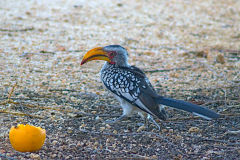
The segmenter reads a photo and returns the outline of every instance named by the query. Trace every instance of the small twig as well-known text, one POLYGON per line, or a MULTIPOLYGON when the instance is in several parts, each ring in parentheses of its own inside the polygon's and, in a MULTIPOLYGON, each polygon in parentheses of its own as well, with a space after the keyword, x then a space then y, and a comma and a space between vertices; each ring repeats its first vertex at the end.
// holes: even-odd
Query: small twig
POLYGON ((142 47, 138 47, 130 46, 128 47, 134 50, 143 50, 152 51, 156 51, 160 52, 158 51, 163 49, 170 50, 182 50, 187 52, 187 50, 183 47, 179 46, 175 47, 161 46, 157 48, 152 48, 142 47))
POLYGON ((85 133, 101 135, 116 136, 131 136, 146 135, 150 135, 155 136, 159 138, 168 142, 168 140, 164 137, 160 135, 157 133, 144 131, 137 133, 138 132, 124 133, 118 133, 102 132, 94 131, 90 131, 83 129, 79 129, 79 131, 85 133))
POLYGON ((190 89, 181 89, 181 91, 189 91, 193 92, 205 90, 213 90, 226 88, 230 89, 228 88, 235 88, 239 87, 239 84, 237 84, 235 85, 224 86, 214 87, 204 88, 190 89))
POLYGON ((82 117, 82 115, 87 116, 101 117, 119 117, 122 115, 118 115, 104 114, 94 114, 82 112, 78 113, 80 112, 76 113, 77 115, 74 117, 82 117))
POLYGON ((228 131, 224 133, 226 134, 239 135, 240 135, 240 130, 236 130, 238 131, 228 131))
POLYGON ((28 52, 23 52, 20 56, 20 57, 24 57, 29 58, 34 55, 44 55, 41 53, 53 54, 57 54, 55 52, 45 51, 43 50, 38 53, 28 52))
POLYGON ((0 113, 5 113, 19 116, 28 116, 34 118, 36 118, 43 119, 44 117, 32 115, 24 113, 15 112, 11 112, 3 110, 0 110, 0 113))
MULTIPOLYGON (((11 100, 27 100, 25 101, 30 100, 38 100, 40 99, 28 98, 20 98, 22 97, 17 98, 13 97, 15 98, 11 97, 11 100)), ((0 100, 5 100, 9 98, 6 97, 0 97, 0 100)), ((1 104, 1 103, 0 102, 0 104, 1 104)))
POLYGON ((191 116, 187 117, 186 117, 172 118, 165 121, 166 122, 173 122, 177 121, 188 120, 201 119, 201 117, 191 116))
POLYGON ((86 52, 88 50, 84 49, 81 49, 77 50, 69 50, 66 52, 86 52))
POLYGON ((53 110, 63 112, 72 113, 76 113, 74 111, 70 110, 66 110, 58 108, 44 107, 36 105, 24 103, 22 102, 23 103, 17 102, 12 102, 15 104, 20 104, 30 108, 35 108, 49 110, 53 110))
MULTIPOLYGON (((240 101, 234 100, 215 100, 213 101, 208 102, 201 104, 205 106, 206 106, 210 104, 218 103, 219 102, 226 102, 224 101, 229 102, 233 102, 240 103, 240 101)), ((228 107, 229 107, 229 106, 228 105, 228 107)))
POLYGON ((201 139, 198 141, 211 141, 215 142, 224 143, 228 145, 240 145, 240 143, 236 142, 238 143, 232 143, 228 141, 216 139, 210 138, 201 137, 193 135, 187 134, 187 136, 192 137, 197 139, 201 139))
POLYGON ((9 93, 8 98, 8 100, 10 100, 12 95, 14 91, 17 86, 17 82, 16 82, 9 93))
MULTIPOLYGON (((172 118, 165 121, 166 122, 170 121, 170 122, 174 121, 173 122, 175 121, 186 120, 201 119, 203 119, 201 117, 193 116, 189 117, 185 117, 177 118, 172 118)), ((220 117, 218 119, 222 118, 223 119, 229 117, 236 117, 240 116, 240 114, 236 113, 232 114, 220 114, 220 117)))
POLYGON ((2 102, 0 102, 1 105, 5 105, 9 103, 14 103, 11 99, 11 97, 14 91, 17 86, 17 81, 13 86, 7 97, 7 100, 6 100, 2 102))
POLYGON ((160 69, 152 70, 146 70, 143 72, 149 73, 162 72, 176 71, 181 70, 185 70, 189 68, 191 68, 191 66, 188 66, 186 67, 174 68, 170 69, 166 69, 158 70, 160 69))
MULTIPOLYGON (((23 105, 30 108, 35 108, 49 110, 53 110, 57 111, 70 113, 74 113, 74 111, 70 110, 65 110, 57 108, 45 107, 40 106, 31 104, 27 104, 22 102, 20 103, 21 102, 16 102, 11 99, 0 103, 2 105, 9 104, 11 103, 17 105, 23 105)), ((12 112, 4 110, 0 110, 0 113, 5 113, 21 116, 26 116, 38 118, 43 119, 43 117, 32 115, 24 113, 12 112)))
POLYGON ((223 49, 213 49, 211 50, 216 50, 222 53, 229 53, 236 54, 240 54, 240 50, 235 50, 225 49, 227 50, 223 49))
POLYGON ((222 119, 223 118, 230 117, 239 117, 240 115, 240 113, 232 113, 228 114, 221 114, 222 119))
POLYGON ((77 90, 71 89, 49 89, 50 92, 57 91, 64 92, 62 91, 75 92, 79 92, 77 90))
POLYGON ((6 29, 0 28, 0 31, 7 32, 22 32, 34 30, 34 27, 27 27, 29 28, 19 29, 6 29))
POLYGON ((49 51, 43 50, 42 50, 38 53, 46 53, 55 54, 57 53, 49 51))
MULTIPOLYGON (((130 153, 130 155, 134 156, 132 157, 126 157, 128 156, 122 157, 114 157, 114 159, 119 160, 127 159, 128 160, 148 160, 152 158, 145 156, 143 156, 138 154, 134 154, 130 153)), ((127 153, 130 151, 122 150, 125 151, 127 153)))
POLYGON ((107 132, 102 132, 94 131, 90 131, 83 129, 79 129, 80 132, 92 134, 98 135, 102 135, 115 136, 131 136, 142 135, 143 133, 144 132, 138 133, 135 132, 131 133, 116 133, 118 134, 107 132))
MULTIPOLYGON (((158 138, 162 140, 168 142, 166 143, 170 144, 174 146, 178 146, 174 144, 165 137, 164 137, 160 135, 158 134, 160 133, 149 132, 145 131, 139 132, 123 133, 118 133, 114 134, 116 133, 102 132, 94 131, 90 131, 83 129, 79 129, 79 131, 84 133, 96 135, 100 135, 115 136, 134 136, 145 135, 149 136, 149 135, 156 136, 153 138, 158 138)), ((148 137, 150 138, 152 137, 148 137)))

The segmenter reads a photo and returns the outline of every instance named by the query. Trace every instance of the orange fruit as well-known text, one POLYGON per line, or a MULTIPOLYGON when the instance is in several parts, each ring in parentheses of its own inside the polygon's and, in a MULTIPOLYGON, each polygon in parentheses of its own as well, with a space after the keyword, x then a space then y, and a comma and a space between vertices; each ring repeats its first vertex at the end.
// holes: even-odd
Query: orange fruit
POLYGON ((13 148, 18 151, 23 152, 34 152, 40 150, 44 143, 46 136, 46 130, 39 127, 34 126, 26 124, 27 125, 19 124, 16 126, 18 127, 12 126, 10 130, 9 135, 10 142, 13 148))

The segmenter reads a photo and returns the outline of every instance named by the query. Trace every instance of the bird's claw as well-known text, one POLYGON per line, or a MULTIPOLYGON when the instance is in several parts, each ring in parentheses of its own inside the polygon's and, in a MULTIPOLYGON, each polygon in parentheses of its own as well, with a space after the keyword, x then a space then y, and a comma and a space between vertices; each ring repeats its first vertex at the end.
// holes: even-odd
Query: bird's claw
POLYGON ((149 114, 147 118, 152 121, 155 125, 155 126, 159 127, 158 128, 160 132, 161 128, 159 124, 154 120, 152 116, 150 116, 149 114))

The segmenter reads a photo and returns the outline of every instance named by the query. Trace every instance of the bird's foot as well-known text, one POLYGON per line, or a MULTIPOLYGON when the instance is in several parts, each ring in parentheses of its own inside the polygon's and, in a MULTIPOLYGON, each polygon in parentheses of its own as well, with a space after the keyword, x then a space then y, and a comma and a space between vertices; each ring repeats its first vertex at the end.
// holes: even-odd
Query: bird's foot
POLYGON ((149 114, 147 118, 153 122, 153 124, 155 124, 159 130, 160 132, 161 128, 160 125, 155 121, 151 115, 150 116, 149 114))

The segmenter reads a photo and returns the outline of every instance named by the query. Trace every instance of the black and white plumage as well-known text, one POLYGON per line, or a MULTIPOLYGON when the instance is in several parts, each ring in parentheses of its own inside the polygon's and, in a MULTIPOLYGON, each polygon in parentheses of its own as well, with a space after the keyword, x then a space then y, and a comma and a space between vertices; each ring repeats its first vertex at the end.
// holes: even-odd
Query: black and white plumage
POLYGON ((122 117, 131 115, 135 111, 141 114, 145 112, 153 116, 156 116, 162 120, 166 120, 167 116, 165 110, 161 107, 159 105, 154 99, 155 96, 158 96, 150 83, 148 79, 142 71, 136 67, 132 66, 126 67, 116 67, 116 65, 109 65, 107 62, 101 70, 101 79, 103 83, 108 90, 112 92, 116 99, 120 102, 123 109, 123 115, 122 117))
POLYGON ((136 111, 137 112, 144 116, 147 114, 151 116, 156 116, 160 119, 164 120, 168 117, 163 107, 161 107, 161 104, 169 106, 186 111, 190 112, 208 120, 219 117, 219 114, 215 113, 215 112, 204 107, 180 100, 177 100, 169 98, 163 97, 157 94, 146 76, 143 71, 136 67, 128 64, 128 54, 126 49, 118 45, 111 45, 104 47, 100 47, 90 50, 84 57, 81 64, 85 63, 92 60, 98 60, 98 59, 107 61, 102 68, 100 73, 101 75, 101 80, 108 90, 112 92, 116 99, 120 102, 123 109, 123 115, 116 120, 119 120, 131 114, 136 111))

